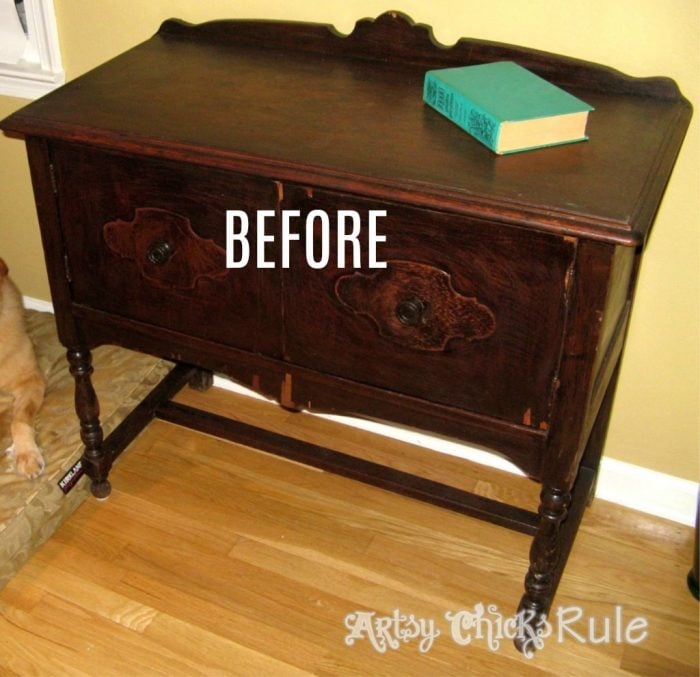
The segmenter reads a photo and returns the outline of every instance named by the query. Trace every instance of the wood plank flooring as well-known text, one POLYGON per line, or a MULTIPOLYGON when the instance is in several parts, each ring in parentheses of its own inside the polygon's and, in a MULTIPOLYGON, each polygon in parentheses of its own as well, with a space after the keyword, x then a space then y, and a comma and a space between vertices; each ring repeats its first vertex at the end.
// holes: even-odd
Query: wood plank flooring
MULTIPOLYGON (((486 635, 500 617, 511 618, 520 595, 529 546, 529 537, 169 424, 155 421, 122 456, 112 473, 113 494, 106 502, 86 501, 0 593, 0 677, 57 676, 179 676, 269 675, 372 676, 531 675, 698 675, 698 606, 687 590, 685 578, 692 559, 692 530, 596 500, 587 512, 554 605, 571 621, 560 642, 555 632, 531 660, 517 654, 508 638, 490 647, 486 635), (350 642, 347 617, 379 619, 387 625, 384 638, 397 636, 388 620, 396 612, 425 620, 440 635, 373 647, 367 632, 350 642), (646 638, 639 643, 615 642, 617 608, 625 625, 638 616, 648 625, 646 638), (475 612, 484 604, 481 639, 474 628, 452 634, 447 612, 475 612), (605 636, 605 623, 611 621, 610 642, 592 643, 605 636)), ((292 414, 274 406, 214 389, 205 394, 184 391, 180 399, 323 444, 534 508, 539 488, 531 482, 303 414, 292 414)))

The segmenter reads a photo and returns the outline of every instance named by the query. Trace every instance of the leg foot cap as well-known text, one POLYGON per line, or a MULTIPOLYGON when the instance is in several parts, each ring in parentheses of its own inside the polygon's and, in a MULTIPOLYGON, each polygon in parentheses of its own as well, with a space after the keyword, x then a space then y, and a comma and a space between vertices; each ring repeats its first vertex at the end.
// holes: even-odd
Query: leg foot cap
POLYGON ((104 500, 108 498, 111 492, 111 484, 107 479, 102 481, 92 482, 91 487, 91 491, 94 497, 100 500, 104 500))

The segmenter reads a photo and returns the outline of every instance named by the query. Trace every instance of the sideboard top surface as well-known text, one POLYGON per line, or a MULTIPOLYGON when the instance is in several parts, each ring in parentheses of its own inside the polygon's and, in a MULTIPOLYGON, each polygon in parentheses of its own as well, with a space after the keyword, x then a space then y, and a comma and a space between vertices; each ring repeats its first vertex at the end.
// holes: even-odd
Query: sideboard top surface
POLYGON ((154 37, 8 117, 1 125, 9 132, 87 143, 103 147, 226 167, 278 179, 376 195, 387 200, 398 194, 428 206, 465 210, 489 216, 497 209, 502 218, 543 228, 633 244, 643 241, 661 197, 692 111, 672 82, 662 78, 641 81, 595 65, 524 49, 466 40, 449 49, 432 44, 427 30, 393 14, 360 23, 350 37, 341 37, 325 26, 274 22, 217 22, 195 26, 169 20, 154 37), (423 75, 429 68, 499 59, 512 57, 596 106, 588 121, 590 141, 498 157, 422 102, 423 75))

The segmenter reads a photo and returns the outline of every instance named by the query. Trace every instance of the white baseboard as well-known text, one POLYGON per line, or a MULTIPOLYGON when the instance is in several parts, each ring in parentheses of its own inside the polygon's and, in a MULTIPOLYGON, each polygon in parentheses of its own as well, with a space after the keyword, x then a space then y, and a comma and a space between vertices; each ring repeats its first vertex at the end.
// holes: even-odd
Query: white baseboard
POLYGON ((679 523, 691 526, 695 524, 699 487, 698 483, 604 456, 602 460, 596 490, 596 497, 605 500, 679 523))
MULTIPOLYGON (((699 485, 695 482, 655 471, 607 457, 603 457, 600 468, 595 497, 687 525, 694 525, 699 485)), ((521 471, 511 463, 491 453, 452 441, 439 438, 416 431, 349 417, 322 415, 365 430, 486 465, 522 475, 521 471)), ((214 382, 216 386, 249 396, 260 398, 257 393, 220 376, 216 376, 214 382)), ((24 296, 25 308, 53 313, 52 303, 24 296)))
MULTIPOLYGON (((699 484, 611 458, 603 457, 596 488, 596 497, 611 502, 686 525, 694 525, 699 484)), ((350 417, 321 414, 313 414, 395 439, 418 445, 428 449, 466 459, 480 464, 523 475, 517 467, 508 461, 486 451, 417 431, 350 417)), ((261 399, 260 395, 223 377, 215 376, 214 385, 234 392, 261 399)))
POLYGON ((42 312, 48 312, 53 313, 53 304, 50 302, 30 297, 24 296, 23 299, 24 306, 25 308, 42 312))

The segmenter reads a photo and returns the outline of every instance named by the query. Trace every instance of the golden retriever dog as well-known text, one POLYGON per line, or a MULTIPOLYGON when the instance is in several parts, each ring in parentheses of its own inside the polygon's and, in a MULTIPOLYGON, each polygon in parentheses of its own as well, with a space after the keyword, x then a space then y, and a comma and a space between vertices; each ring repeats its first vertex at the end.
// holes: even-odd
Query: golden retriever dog
POLYGON ((0 257, 0 391, 13 397, 11 424, 11 432, 12 444, 6 452, 14 461, 16 473, 31 478, 38 476, 44 468, 44 461, 35 439, 34 418, 43 401, 45 389, 44 379, 38 367, 33 348, 25 328, 23 307, 20 293, 8 276, 8 267, 0 257))

